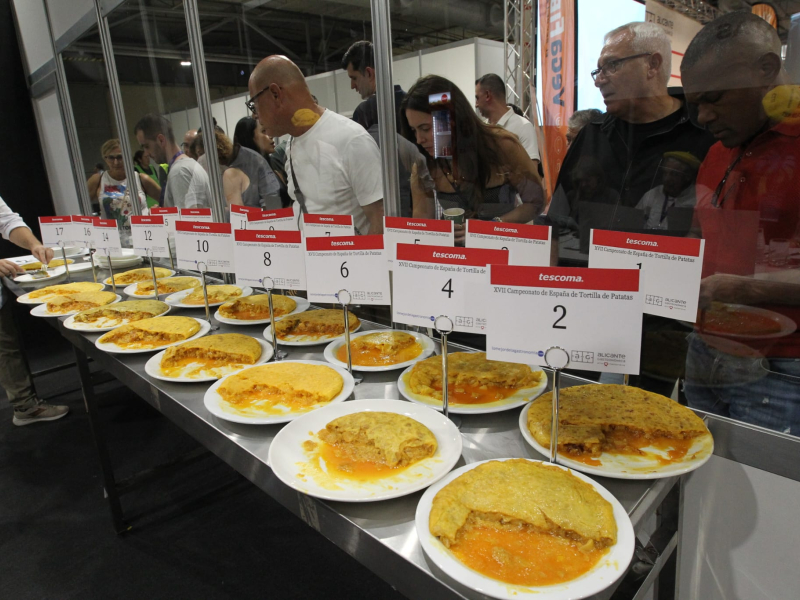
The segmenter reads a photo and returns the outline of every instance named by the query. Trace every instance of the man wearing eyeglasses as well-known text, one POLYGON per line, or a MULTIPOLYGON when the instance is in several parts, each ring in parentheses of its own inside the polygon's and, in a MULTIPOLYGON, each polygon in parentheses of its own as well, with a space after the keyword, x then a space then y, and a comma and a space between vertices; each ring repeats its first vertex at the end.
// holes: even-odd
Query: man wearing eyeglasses
POLYGON ((286 169, 289 196, 295 201, 297 213, 352 214, 357 231, 362 234, 378 234, 383 232, 383 188, 380 152, 376 143, 363 127, 349 119, 320 106, 314 101, 301 71, 292 61, 282 56, 270 56, 261 61, 254 70, 249 81, 250 100, 245 103, 271 137, 292 135, 287 152, 286 169))
MULTIPOLYGON (((682 95, 668 90, 672 57, 670 40, 663 28, 653 23, 630 23, 608 32, 595 70, 590 74, 604 98, 607 113, 592 120, 584 127, 571 144, 560 171, 554 197, 562 200, 552 202, 548 215, 555 222, 569 214, 581 224, 581 206, 585 207, 581 237, 587 236, 590 228, 616 228, 629 218, 629 227, 644 221, 644 215, 634 209, 647 191, 653 188, 660 162, 666 152, 686 152, 702 159, 713 142, 709 134, 691 122, 682 95), (583 157, 590 157, 598 161, 609 189, 599 190, 596 196, 588 196, 576 187, 570 175, 583 157), (584 203, 595 204, 608 203, 609 199, 614 199, 607 211, 588 207, 584 203)), ((581 247, 588 248, 588 241, 581 239, 581 247)))
POLYGON ((697 179, 696 234, 706 240, 701 289, 701 314, 690 342, 686 365, 686 395, 690 406, 796 436, 800 435, 800 335, 794 325, 800 322, 800 87, 791 84, 781 62, 781 42, 775 29, 758 16, 743 12, 728 13, 705 26, 690 43, 680 69, 688 101, 697 107, 697 120, 718 139, 701 165, 697 179), (737 319, 720 333, 713 325, 728 313, 737 319))

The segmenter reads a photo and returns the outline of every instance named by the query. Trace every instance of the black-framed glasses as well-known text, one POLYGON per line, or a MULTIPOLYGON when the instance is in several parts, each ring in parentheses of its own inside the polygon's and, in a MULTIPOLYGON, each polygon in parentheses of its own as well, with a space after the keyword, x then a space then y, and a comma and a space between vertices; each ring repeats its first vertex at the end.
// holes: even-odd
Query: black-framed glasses
POLYGON ((256 112, 256 107, 255 102, 258 97, 270 88, 271 84, 261 89, 258 93, 248 100, 245 101, 245 104, 249 112, 255 114, 256 112))
POLYGON ((122 154, 119 154, 115 155, 108 155, 104 157, 104 158, 110 162, 118 161, 122 161, 123 160, 123 156, 122 154))
POLYGON ((627 61, 638 58, 652 55, 654 53, 642 53, 608 61, 603 66, 591 71, 590 75, 595 82, 598 76, 602 72, 604 76, 608 76, 610 74, 614 74, 618 69, 620 65, 627 61))

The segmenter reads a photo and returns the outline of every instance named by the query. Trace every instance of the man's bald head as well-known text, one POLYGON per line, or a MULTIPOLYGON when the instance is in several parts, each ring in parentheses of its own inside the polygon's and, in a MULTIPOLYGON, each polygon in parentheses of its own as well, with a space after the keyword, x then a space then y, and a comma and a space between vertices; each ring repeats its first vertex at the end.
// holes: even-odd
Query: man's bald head
POLYGON ((251 74, 250 80, 259 90, 273 83, 283 87, 301 84, 307 88, 306 82, 303 74, 296 64, 286 57, 281 55, 273 55, 264 59, 259 63, 251 74))

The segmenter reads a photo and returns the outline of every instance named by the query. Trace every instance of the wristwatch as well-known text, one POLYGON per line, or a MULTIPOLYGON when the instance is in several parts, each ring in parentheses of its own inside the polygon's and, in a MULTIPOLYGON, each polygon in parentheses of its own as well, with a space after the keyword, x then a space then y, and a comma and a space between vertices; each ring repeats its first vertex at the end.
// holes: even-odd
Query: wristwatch
POLYGON ((494 217, 492 220, 492 221, 497 222, 505 222, 499 217, 494 217))

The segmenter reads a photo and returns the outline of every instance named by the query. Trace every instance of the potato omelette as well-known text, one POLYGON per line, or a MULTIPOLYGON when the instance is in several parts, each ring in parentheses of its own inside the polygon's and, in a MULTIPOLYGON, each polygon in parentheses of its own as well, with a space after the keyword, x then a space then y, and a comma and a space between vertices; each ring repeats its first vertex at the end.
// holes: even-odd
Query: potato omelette
POLYGON ((47 301, 46 306, 48 312, 59 314, 64 314, 75 311, 81 311, 109 304, 115 301, 117 297, 115 293, 102 291, 94 291, 90 292, 81 292, 58 296, 54 297, 47 301))
POLYGON ((150 318, 126 324, 101 336, 98 341, 102 343, 112 343, 126 349, 155 349, 170 343, 186 340, 197 333, 200 329, 200 324, 194 318, 175 316, 165 316, 154 318, 150 318))
MULTIPOLYGON (((533 388, 539 385, 545 375, 540 371, 533 371, 528 365, 487 360, 484 352, 467 353, 458 352, 448 354, 448 380, 449 402, 455 404, 482 404, 502 400, 522 389, 533 388)), ((438 401, 442 401, 442 356, 433 356, 425 360, 418 362, 405 377, 407 385, 412 392, 438 401)))
MULTIPOLYGON (((664 396, 631 386, 603 384, 567 387, 560 391, 558 450, 567 457, 594 465, 601 464, 596 460, 602 453, 644 455, 642 448, 651 446, 664 449, 671 448, 668 459, 660 459, 666 463, 677 461, 685 456, 694 438, 710 434, 703 421, 689 409, 664 396)), ((528 429, 539 444, 549 448, 552 407, 552 391, 539 397, 532 403, 528 413, 528 429)))
MULTIPOLYGON (((338 337, 344 334, 344 321, 342 309, 321 309, 284 317, 276 322, 275 327, 277 338, 283 340, 292 340, 298 338, 310 338, 314 339, 338 337)), ((359 319, 352 313, 348 311, 350 331, 355 331, 360 325, 359 319)))
MULTIPOLYGON (((29 263, 22 265, 22 268, 26 271, 33 271, 40 270, 43 265, 40 261, 29 263)), ((52 268, 64 265, 64 259, 62 258, 60 259, 52 259, 47 265, 48 268, 52 268)), ((75 260, 71 259, 67 259, 67 264, 73 264, 75 260)))
MULTIPOLYGON (((352 365, 372 367, 381 366, 388 366, 405 362, 414 359, 422 353, 422 347, 414 336, 406 332, 400 331, 382 331, 359 336, 350 342, 352 365)), ((346 363, 347 359, 346 346, 342 345, 338 350, 336 356, 341 361, 346 363)))
MULTIPOLYGON (((116 285, 126 285, 142 281, 146 281, 148 279, 152 279, 152 273, 150 267, 146 268, 140 268, 127 271, 119 274, 115 274, 113 278, 116 285)), ((164 268, 154 267, 156 278, 163 278, 171 276, 172 271, 164 268)), ((110 277, 104 282, 110 285, 113 279, 110 277)))
POLYGON ((48 286, 31 292, 27 296, 32 300, 40 300, 45 303, 50 297, 74 293, 89 292, 102 290, 105 286, 101 283, 85 282, 75 282, 72 283, 48 286))
POLYGON ((117 323, 138 321, 143 319, 155 317, 168 311, 170 306, 162 302, 154 300, 137 300, 133 301, 125 301, 114 304, 82 311, 76 315, 73 320, 78 323, 95 323, 102 320, 110 324, 117 323))
MULTIPOLYGON (((223 302, 235 297, 241 296, 242 292, 242 288, 235 285, 207 285, 206 290, 209 304, 215 304, 223 302)), ((184 304, 193 305, 205 305, 205 300, 202 287, 199 287, 185 297, 180 301, 184 304)))
MULTIPOLYGON (((168 294, 173 293, 187 289, 200 287, 201 283, 199 280, 193 277, 166 277, 157 280, 158 288, 158 294, 168 294)), ((149 280, 139 282, 135 290, 135 294, 142 295, 153 295, 153 285, 152 278, 149 280)))
POLYGON ((323 443, 318 453, 326 461, 328 474, 354 479, 369 480, 393 475, 426 458, 431 457, 436 453, 437 443, 434 434, 425 426, 412 418, 395 413, 369 411, 342 416, 328 423, 317 435, 323 443))
MULTIPOLYGON (((270 318, 267 294, 259 294, 237 299, 224 303, 219 309, 220 315, 229 319, 244 320, 261 320, 270 318)), ((273 310, 276 317, 284 316, 292 312, 297 306, 296 301, 288 296, 273 294, 273 310)))
POLYGON ((233 333, 206 336, 167 348, 161 362, 161 370, 167 377, 197 377, 207 374, 218 376, 222 373, 219 368, 224 367, 253 365, 261 357, 262 351, 261 346, 258 341, 247 335, 233 333))
POLYGON ((549 585, 570 581, 591 570, 617 541, 617 528, 612 505, 590 485, 564 469, 538 462, 521 459, 490 461, 466 472, 441 489, 433 499, 428 528, 462 563, 486 576, 511 584, 532 586, 549 585))
POLYGON ((245 416, 258 417, 307 412, 323 404, 329 403, 343 390, 344 382, 340 374, 333 368, 323 365, 288 362, 282 362, 248 368, 237 374, 227 378, 217 390, 223 401, 221 404, 224 410, 245 416))

